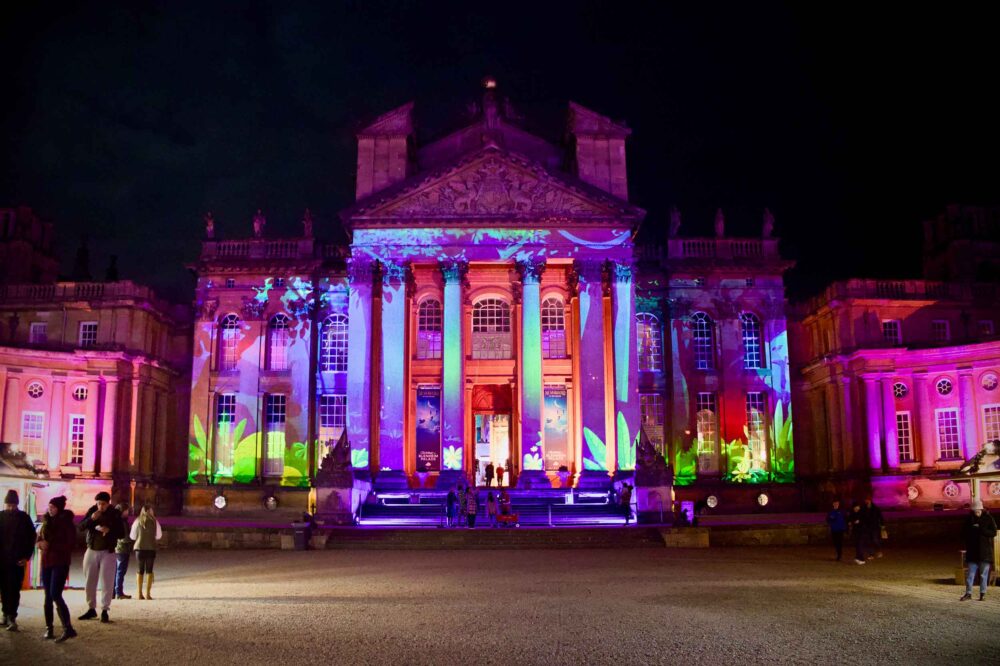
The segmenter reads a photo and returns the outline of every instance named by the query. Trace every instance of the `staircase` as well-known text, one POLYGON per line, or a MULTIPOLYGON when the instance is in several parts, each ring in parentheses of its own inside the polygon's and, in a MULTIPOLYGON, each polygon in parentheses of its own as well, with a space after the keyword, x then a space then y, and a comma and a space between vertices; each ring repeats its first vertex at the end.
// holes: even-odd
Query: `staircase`
POLYGON ((559 549, 592 548, 663 548, 665 543, 658 527, 645 526, 624 528, 580 527, 548 528, 531 527, 514 529, 482 528, 477 525, 476 529, 374 528, 333 528, 320 532, 327 534, 326 549, 402 550, 467 549, 559 549))

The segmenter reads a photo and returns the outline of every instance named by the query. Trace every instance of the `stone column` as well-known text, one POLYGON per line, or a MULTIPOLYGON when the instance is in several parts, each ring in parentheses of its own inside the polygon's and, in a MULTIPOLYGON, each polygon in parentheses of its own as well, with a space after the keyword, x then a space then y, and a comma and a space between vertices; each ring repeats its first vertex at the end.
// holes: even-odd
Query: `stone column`
POLYGON ((844 471, 838 466, 842 463, 843 457, 842 444, 843 440, 842 433, 842 415, 838 405, 836 381, 835 377, 824 384, 823 395, 828 424, 828 431, 827 435, 829 451, 828 458, 829 464, 839 471, 844 471))
POLYGON ((97 378, 87 381, 88 391, 88 398, 86 408, 86 415, 84 444, 84 452, 82 472, 86 474, 94 474, 96 470, 97 446, 96 432, 97 434, 98 400, 100 384, 97 378))
POLYGON ((865 388, 866 436, 866 441, 868 445, 869 459, 869 466, 872 471, 881 472, 882 468, 881 429, 881 418, 880 411, 881 399, 875 377, 864 376, 863 380, 865 388))
POLYGON ((609 479, 607 448, 611 443, 608 433, 606 416, 604 336, 605 331, 603 297, 604 293, 603 264, 599 259, 583 260, 577 259, 574 268, 577 280, 579 311, 579 336, 576 351, 579 361, 579 380, 582 450, 582 471, 579 476, 578 487, 607 487, 609 479))
POLYGON ((20 442, 21 417, 20 412, 20 391, 21 381, 20 374, 9 373, 7 377, 5 397, 6 403, 2 406, 5 410, 3 429, 0 439, 5 442, 20 442))
POLYGON ((444 469, 444 456, 441 457, 442 464, 439 485, 448 488, 462 473, 464 462, 461 458, 464 448, 465 415, 464 348, 463 288, 469 264, 461 260, 447 260, 440 263, 444 284, 443 305, 442 411, 441 418, 442 448, 458 451, 459 459, 458 469, 444 469))
POLYGON ((963 426, 963 458, 967 460, 978 453, 982 444, 979 440, 977 424, 980 418, 976 409, 972 373, 971 368, 958 368, 959 378, 958 385, 959 391, 960 421, 963 426))
POLYGON ((549 485, 544 475, 543 408, 543 382, 541 344, 540 277, 545 268, 544 259, 531 259, 517 262, 522 282, 521 335, 520 357, 518 363, 520 370, 520 393, 521 397, 520 412, 521 471, 518 481, 518 486, 527 487, 549 485))
POLYGON ((0 368, 0 441, 11 441, 4 438, 3 433, 5 427, 6 415, 4 412, 5 398, 7 387, 7 368, 4 366, 0 368))
POLYGON ((850 377, 846 376, 841 376, 842 390, 841 403, 843 415, 844 432, 840 444, 840 469, 845 470, 852 469, 856 453, 853 442, 853 434, 855 430, 851 397, 851 389, 852 381, 850 377))
POLYGON ((617 469, 630 477, 635 465, 636 440, 640 425, 640 417, 638 393, 638 369, 636 324, 634 311, 635 293, 633 276, 635 268, 629 264, 617 262, 611 265, 613 318, 615 418, 617 469))
POLYGON ((156 409, 155 438, 156 446, 154 450, 155 461, 153 472, 156 476, 163 476, 166 472, 167 453, 170 446, 168 439, 169 435, 168 430, 168 414, 169 402, 167 394, 162 391, 158 390, 155 392, 156 402, 156 409))
POLYGON ((920 446, 920 459, 921 469, 927 472, 933 471, 937 459, 936 444, 936 430, 933 410, 930 402, 925 373, 913 375, 913 388, 917 410, 915 429, 920 446))
POLYGON ((407 266, 383 261, 382 268, 381 329, 381 366, 379 426, 379 471, 376 483, 379 488, 408 488, 404 467, 405 411, 407 392, 405 382, 407 311, 406 284, 407 266))
POLYGON ((885 455, 886 465, 890 471, 897 471, 899 467, 899 453, 896 417, 895 398, 893 387, 893 381, 891 377, 883 377, 881 381, 883 398, 882 405, 885 446, 885 455))
MULTIPOLYGON (((49 425, 47 443, 47 466, 50 472, 57 472, 64 460, 63 443, 68 437, 68 420, 65 416, 65 377, 53 377, 49 416, 49 425)), ((97 400, 97 396, 88 393, 88 401, 97 400)))
POLYGON ((130 470, 134 470, 136 462, 136 452, 138 432, 139 407, 139 389, 140 383, 138 369, 137 365, 133 365, 131 384, 130 422, 129 437, 129 454, 128 461, 130 470))
POLYGON ((107 377, 105 381, 105 398, 102 423, 102 436, 99 472, 106 476, 111 474, 114 470, 114 463, 115 445, 117 434, 117 417, 118 383, 117 378, 107 377))
POLYGON ((349 322, 348 341, 347 394, 347 429, 353 464, 359 469, 369 469, 371 417, 371 384, 372 288, 375 266, 370 258, 360 255, 349 259, 348 273, 350 288, 348 311, 349 322))

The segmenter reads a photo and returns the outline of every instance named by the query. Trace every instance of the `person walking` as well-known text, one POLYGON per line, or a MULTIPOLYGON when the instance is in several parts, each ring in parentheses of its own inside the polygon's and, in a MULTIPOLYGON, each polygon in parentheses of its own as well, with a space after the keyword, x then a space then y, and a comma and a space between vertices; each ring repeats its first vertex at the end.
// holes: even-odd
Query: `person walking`
POLYGON ((841 561, 843 548, 844 534, 847 529, 847 518, 841 509, 839 499, 832 500, 832 509, 827 513, 826 521, 829 527, 836 554, 836 561, 841 561))
POLYGON ((34 552, 36 537, 33 521, 27 514, 19 509, 19 497, 17 492, 11 488, 6 494, 4 500, 4 508, 0 515, 0 606, 2 606, 2 619, 0 627, 6 627, 8 631, 15 632, 19 630, 16 620, 20 601, 20 594, 25 572, 25 567, 34 552))
POLYGON ((125 599, 132 599, 131 595, 124 594, 124 582, 129 566, 129 562, 132 552, 132 540, 128 537, 129 529, 127 514, 128 510, 128 504, 120 503, 115 508, 122 514, 122 529, 123 537, 118 539, 115 547, 116 563, 116 569, 114 591, 115 598, 120 600, 125 599))
POLYGON ((45 594, 43 607, 46 629, 42 639, 54 639, 59 644, 78 635, 71 624, 70 612, 63 598, 63 592, 68 579, 73 550, 77 539, 73 512, 66 509, 66 496, 58 496, 51 499, 38 534, 37 545, 42 552, 41 563, 41 580, 45 594), (53 605, 62 626, 62 634, 55 639, 53 605))
POLYGON ((138 599, 143 600, 152 600, 151 591, 154 580, 154 565, 156 553, 156 542, 162 538, 162 528, 156 519, 153 507, 149 504, 145 504, 131 528, 130 537, 133 541, 139 568, 137 576, 138 599), (145 577, 145 596, 143 592, 144 575, 145 577))
POLYGON ((863 524, 864 520, 861 504, 855 501, 849 514, 847 520, 849 531, 855 543, 856 552, 855 563, 861 565, 866 564, 866 538, 865 529, 863 524))
POLYGON ((89 509, 78 528, 85 532, 87 547, 83 560, 86 599, 89 609, 77 619, 82 621, 96 618, 97 594, 98 581, 102 590, 100 622, 110 623, 109 611, 114 594, 113 588, 117 562, 115 552, 118 539, 123 538, 121 514, 110 503, 110 494, 102 491, 95 496, 96 504, 89 509))
POLYGON ((487 511, 489 522, 492 527, 497 527, 497 520, 498 506, 496 498, 491 490, 488 494, 487 503, 487 511))
POLYGON ((968 570, 966 576, 966 590, 960 601, 970 600, 972 596, 972 590, 976 575, 978 570, 980 578, 980 590, 979 601, 985 600, 991 565, 994 558, 994 539, 997 533, 997 525, 991 514, 985 510, 981 501, 977 499, 973 501, 968 515, 963 526, 963 540, 965 544, 965 557, 968 570))
POLYGON ((872 498, 869 496, 864 499, 864 506, 862 507, 863 521, 865 526, 866 534, 867 547, 866 560, 884 557, 881 548, 884 525, 884 519, 881 511, 873 502, 872 498))
POLYGON ((497 484, 498 488, 502 486, 505 473, 505 470, 503 466, 497 466, 496 471, 497 484))
POLYGON ((455 523, 458 503, 458 497, 454 488, 449 490, 446 499, 446 503, 447 527, 453 527, 455 523))
POLYGON ((625 518, 625 526, 629 525, 631 517, 631 506, 632 488, 630 484, 624 482, 620 497, 621 505, 625 518))
POLYGON ((478 505, 478 496, 475 488, 470 488, 467 493, 466 502, 466 508, 467 524, 470 529, 474 528, 475 524, 478 505))
POLYGON ((486 483, 486 487, 491 487, 494 476, 494 466, 492 462, 488 462, 485 468, 484 476, 486 483))

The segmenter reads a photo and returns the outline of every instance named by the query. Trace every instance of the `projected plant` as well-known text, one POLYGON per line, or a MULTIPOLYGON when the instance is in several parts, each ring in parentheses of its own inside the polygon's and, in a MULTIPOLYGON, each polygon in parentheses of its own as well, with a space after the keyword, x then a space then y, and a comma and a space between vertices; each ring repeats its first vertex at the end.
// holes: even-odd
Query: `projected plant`
POLYGON ((443 451, 443 459, 445 470, 462 470, 462 450, 460 447, 452 446, 448 446, 443 451))
POLYGON ((696 481, 698 457, 696 441, 693 438, 685 448, 683 441, 678 438, 675 441, 674 452, 674 484, 678 486, 685 486, 690 485, 696 481))
POLYGON ((587 450, 583 461, 584 469, 592 471, 607 471, 607 456, 606 447, 602 439, 595 433, 590 428, 584 427, 584 437, 587 450))

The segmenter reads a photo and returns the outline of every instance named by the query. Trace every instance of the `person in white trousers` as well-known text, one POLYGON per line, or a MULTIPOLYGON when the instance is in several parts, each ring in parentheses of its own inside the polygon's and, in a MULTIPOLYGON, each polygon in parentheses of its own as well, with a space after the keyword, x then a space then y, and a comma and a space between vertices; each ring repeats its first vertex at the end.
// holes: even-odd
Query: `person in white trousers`
POLYGON ((98 581, 101 585, 101 622, 110 623, 109 612, 113 596, 117 560, 115 549, 118 539, 125 537, 121 513, 110 504, 111 497, 107 492, 102 491, 95 496, 96 504, 89 509, 78 528, 86 533, 87 548, 83 560, 86 600, 89 608, 78 620, 88 620, 96 618, 97 594, 98 581))

